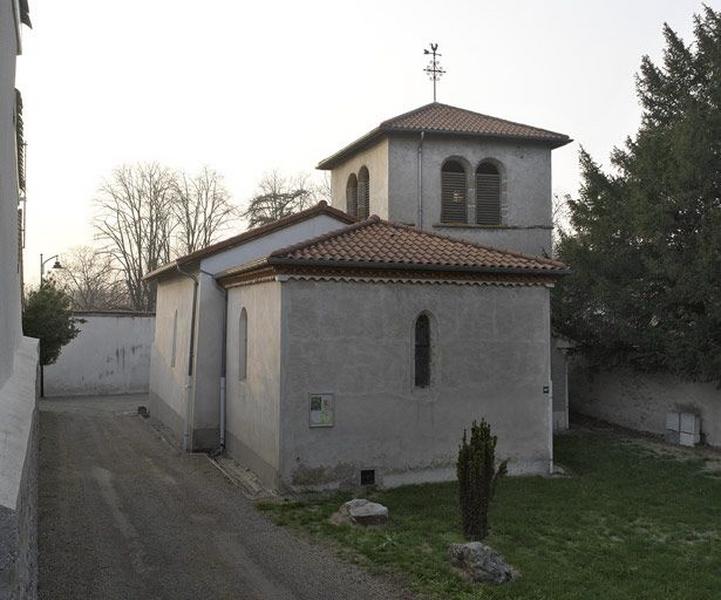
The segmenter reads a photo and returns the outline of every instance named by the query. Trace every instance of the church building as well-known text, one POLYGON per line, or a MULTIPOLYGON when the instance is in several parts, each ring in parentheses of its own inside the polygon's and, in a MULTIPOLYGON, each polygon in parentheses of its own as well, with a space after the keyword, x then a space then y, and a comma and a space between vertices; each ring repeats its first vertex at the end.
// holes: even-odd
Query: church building
POLYGON ((157 283, 156 330, 151 362, 151 414, 168 426, 187 450, 220 449, 255 472, 267 486, 284 489, 318 489, 374 483, 385 486, 453 479, 458 442, 473 420, 487 419, 498 436, 498 456, 508 459, 511 474, 548 474, 553 464, 553 390, 551 375, 550 289, 567 271, 563 264, 547 258, 551 252, 551 150, 571 141, 567 136, 435 103, 388 120, 320 163, 319 168, 331 171, 332 201, 218 243, 165 265, 146 277, 157 283))

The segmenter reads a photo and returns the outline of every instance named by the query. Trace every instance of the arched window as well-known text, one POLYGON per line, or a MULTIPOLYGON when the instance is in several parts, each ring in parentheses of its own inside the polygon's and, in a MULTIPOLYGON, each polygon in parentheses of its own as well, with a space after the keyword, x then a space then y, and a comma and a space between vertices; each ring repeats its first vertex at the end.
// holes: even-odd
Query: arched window
POLYGON ((369 216, 369 170, 364 166, 359 170, 358 179, 358 206, 357 217, 360 219, 367 219, 369 216))
POLYGON ((493 164, 489 162, 483 162, 478 167, 476 171, 476 220, 477 224, 488 225, 501 225, 501 176, 497 167, 493 164))
POLYGON ((414 381, 416 387, 427 387, 430 385, 431 373, 431 347, 430 320, 427 314, 421 314, 416 320, 415 325, 414 340, 415 348, 414 352, 415 360, 415 366, 414 381))
POLYGON ((239 319, 238 342, 238 349, 239 353, 238 358, 238 379, 241 381, 245 380, 247 376, 247 356, 248 342, 247 319, 247 313, 245 308, 242 308, 239 319))
POLYGON ((351 174, 348 178, 346 189, 346 209, 347 213, 354 217, 358 217, 358 180, 355 174, 351 174))
POLYGON ((467 223, 466 204, 467 187, 466 184, 466 175, 464 167, 458 160, 447 160, 443 165, 441 171, 441 222, 446 223, 467 223))

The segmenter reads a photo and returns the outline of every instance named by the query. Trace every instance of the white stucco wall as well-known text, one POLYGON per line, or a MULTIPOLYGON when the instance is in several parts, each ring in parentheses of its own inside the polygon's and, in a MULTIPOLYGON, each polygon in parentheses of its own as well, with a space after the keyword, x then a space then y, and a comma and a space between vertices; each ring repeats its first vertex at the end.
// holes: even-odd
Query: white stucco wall
POLYGON ((660 373, 652 374, 623 369, 592 371, 586 368, 582 360, 575 359, 569 372, 570 411, 590 416, 636 430, 664 434, 667 413, 671 411, 694 413, 700 415, 702 433, 706 444, 721 447, 721 391, 714 382, 697 382, 685 381, 673 375, 660 373))
POLYGON ((358 176, 361 167, 365 166, 369 172, 369 214, 375 214, 385 219, 389 218, 388 200, 389 196, 389 141, 387 138, 380 141, 371 147, 359 152, 331 171, 331 184, 332 206, 348 213, 346 198, 346 188, 348 179, 351 174, 358 176))
POLYGON ((178 278, 158 281, 155 326, 151 351, 149 395, 151 415, 161 421, 170 428, 178 441, 182 440, 187 418, 190 411, 188 405, 188 357, 190 342, 190 328, 192 309, 193 283, 189 278, 178 278), (174 365, 172 360, 173 334, 176 311, 177 311, 177 323, 174 365))
POLYGON ((0 7, 0 387, 12 373, 15 353, 21 340, 20 299, 20 275, 18 271, 17 216, 18 201, 15 129, 14 117, 15 105, 15 69, 17 48, 16 39, 16 23, 12 0, 0 0, 0 7))
POLYGON ((153 338, 155 316, 130 313, 76 313, 77 317, 86 321, 78 325, 80 332, 76 338, 63 348, 57 362, 44 368, 45 397, 144 393, 148 391, 151 347, 153 338))
POLYGON ((15 77, 20 29, 18 6, 15 0, 0 0, 0 598, 34 600, 37 596, 38 565, 37 526, 38 425, 36 377, 38 361, 38 340, 22 337, 21 318, 21 262, 18 255, 18 189, 14 114, 15 110, 15 77))
POLYGON ((321 214, 202 259, 198 267, 186 267, 198 280, 198 297, 192 385, 188 378, 188 358, 192 312, 193 281, 179 273, 166 276, 158 280, 155 336, 152 350, 150 384, 151 412, 173 431, 179 442, 187 430, 189 444, 195 450, 205 450, 217 447, 219 440, 220 381, 222 370, 223 327, 225 306, 225 292, 218 288, 212 275, 266 256, 274 251, 343 227, 345 223, 329 215, 321 214), (173 320, 176 309, 178 313, 177 358, 175 367, 170 367, 173 320))
POLYGON ((519 287, 349 283, 290 281, 283 284, 283 339, 281 405, 281 476, 284 481, 300 488, 359 482, 360 469, 376 469, 376 479, 386 485, 455 478, 454 465, 461 433, 475 419, 488 418, 499 441, 498 456, 509 459, 511 473, 548 473, 552 462, 551 397, 543 389, 550 384, 550 337, 548 288, 519 287), (422 310, 432 314, 433 357, 432 384, 429 389, 413 388, 413 323, 422 310), (328 428, 309 428, 308 399, 310 393, 335 393, 335 426, 328 428))
POLYGON ((235 287, 229 290, 227 353, 226 447, 229 454, 256 472, 266 484, 274 487, 278 485, 279 457, 279 411, 281 364, 281 333, 282 325, 281 302, 281 284, 277 282, 269 282, 248 286, 235 287), (239 380, 239 323, 242 307, 247 311, 247 371, 245 380, 239 380))
POLYGON ((321 214, 269 233, 261 237, 250 240, 234 248, 213 255, 203 259, 201 263, 201 270, 215 274, 265 256, 276 250, 319 236, 346 226, 346 223, 326 214, 321 214))

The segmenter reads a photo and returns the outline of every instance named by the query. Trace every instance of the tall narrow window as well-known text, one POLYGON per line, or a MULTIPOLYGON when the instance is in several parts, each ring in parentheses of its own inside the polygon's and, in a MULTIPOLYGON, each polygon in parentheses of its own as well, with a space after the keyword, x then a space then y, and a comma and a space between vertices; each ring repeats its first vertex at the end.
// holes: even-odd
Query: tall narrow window
POLYGON ((348 179, 346 189, 346 209, 347 213, 354 217, 358 217, 358 180, 355 174, 351 174, 348 179))
POLYGON ((501 225, 501 204, 500 200, 501 190, 501 177, 498 168, 494 165, 485 161, 479 165, 476 171, 476 223, 484 225, 501 225))
POLYGON ((421 314, 417 319, 415 325, 415 387, 426 387, 430 386, 431 352, 430 320, 427 314, 421 314))
POLYGON ((360 219, 367 219, 369 216, 369 171, 364 165, 360 170, 358 176, 358 210, 357 217, 360 219))
POLYGON ((467 191, 465 170, 462 164, 455 160, 448 160, 443 165, 441 171, 441 223, 467 223, 466 199, 467 191))
POLYGON ((245 308, 242 308, 239 319, 238 344, 239 355, 238 360, 238 379, 242 381, 246 379, 247 375, 247 355, 248 343, 247 320, 247 313, 245 308))
POLYGON ((173 322, 172 340, 171 353, 171 368, 174 368, 176 363, 177 338, 178 318, 178 312, 176 308, 174 315, 173 322))

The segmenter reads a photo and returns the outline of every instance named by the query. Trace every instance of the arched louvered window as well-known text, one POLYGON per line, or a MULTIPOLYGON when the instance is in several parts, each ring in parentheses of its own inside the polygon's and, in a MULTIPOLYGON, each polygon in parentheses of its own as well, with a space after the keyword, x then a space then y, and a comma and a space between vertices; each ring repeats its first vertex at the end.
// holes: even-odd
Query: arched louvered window
POLYGON ((441 171, 441 222, 446 223, 467 223, 466 198, 467 192, 466 179, 466 175, 464 167, 459 161, 453 160, 447 160, 443 165, 441 171))
POLYGON ((248 336, 247 313, 246 309, 242 307, 239 319, 238 338, 238 378, 241 382, 247 378, 247 365, 248 343, 248 336))
POLYGON ((501 225, 501 176, 499 170, 494 164, 487 162, 483 162, 478 167, 476 171, 476 220, 477 224, 488 225, 501 225))
POLYGON ((431 343, 430 320, 427 314, 422 314, 416 319, 414 337, 415 351, 415 358, 414 381, 416 387, 427 387, 430 385, 431 371, 431 343))
POLYGON ((369 216, 369 170, 364 166, 359 170, 358 179, 358 208, 356 216, 360 219, 367 219, 369 216))
POLYGON ((348 178, 346 189, 346 209, 347 213, 354 217, 358 217, 358 180, 355 174, 351 174, 348 178))

